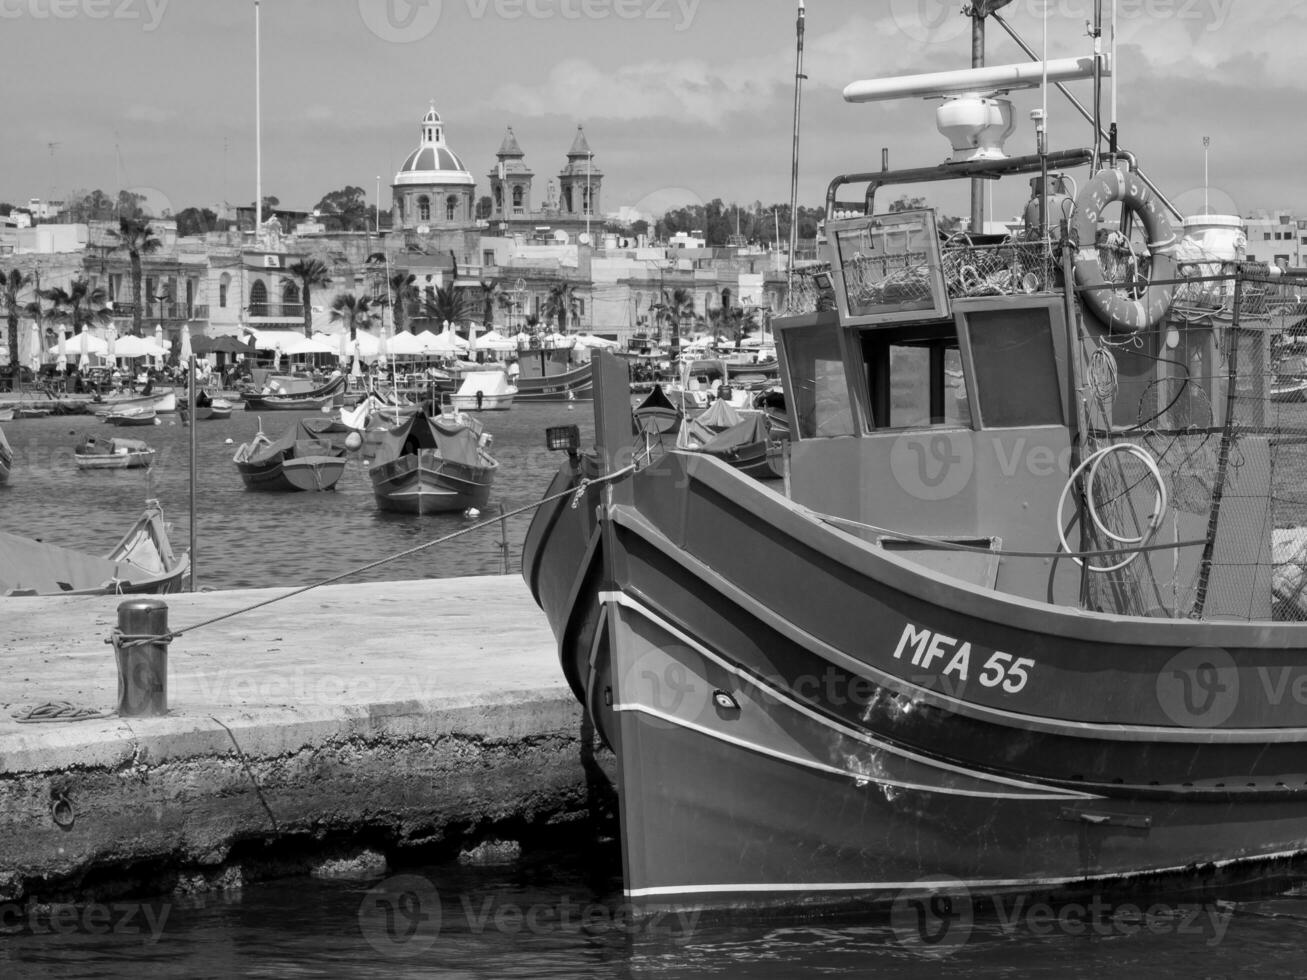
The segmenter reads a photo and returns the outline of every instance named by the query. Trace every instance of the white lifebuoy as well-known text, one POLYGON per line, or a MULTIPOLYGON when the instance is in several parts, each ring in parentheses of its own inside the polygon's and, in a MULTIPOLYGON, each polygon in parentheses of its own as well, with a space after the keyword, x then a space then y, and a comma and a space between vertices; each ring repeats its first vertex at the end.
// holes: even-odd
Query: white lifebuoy
POLYGON ((1104 169, 1092 178, 1077 196, 1073 229, 1077 248, 1074 269, 1076 283, 1085 302, 1112 331, 1133 333, 1160 323, 1170 308, 1174 296, 1177 267, 1174 251, 1178 241, 1165 210, 1141 178, 1136 173, 1124 173, 1115 169, 1104 169), (1117 289, 1105 288, 1109 284, 1103 272, 1097 244, 1098 223, 1107 205, 1120 202, 1140 217, 1148 236, 1147 246, 1151 257, 1151 282, 1140 299, 1132 297, 1117 289))

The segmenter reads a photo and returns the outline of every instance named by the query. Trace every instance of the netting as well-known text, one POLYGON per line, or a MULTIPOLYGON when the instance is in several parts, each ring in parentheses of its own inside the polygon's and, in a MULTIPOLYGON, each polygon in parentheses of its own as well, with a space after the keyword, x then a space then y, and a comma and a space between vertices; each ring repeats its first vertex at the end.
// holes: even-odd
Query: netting
MULTIPOLYGON (((1090 607, 1131 614, 1203 618, 1307 620, 1307 302, 1307 278, 1248 264, 1242 267, 1182 265, 1174 305, 1161 322, 1132 334, 1110 333, 1086 319, 1080 392, 1087 457, 1108 447, 1135 446, 1143 452, 1113 451, 1080 480, 1083 530, 1091 547, 1120 548, 1125 557, 1134 538, 1181 545, 1140 555, 1117 571, 1087 574, 1085 592, 1090 607)), ((1137 273, 1124 261, 1119 271, 1128 283, 1137 273)))

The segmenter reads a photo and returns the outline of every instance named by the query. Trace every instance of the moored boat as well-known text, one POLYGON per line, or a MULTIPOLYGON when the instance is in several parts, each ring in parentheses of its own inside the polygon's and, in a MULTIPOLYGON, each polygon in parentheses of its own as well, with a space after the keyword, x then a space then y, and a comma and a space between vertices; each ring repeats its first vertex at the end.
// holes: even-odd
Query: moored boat
POLYGON ((429 416, 423 411, 391 428, 380 440, 369 473, 379 510, 421 514, 457 511, 485 507, 499 464, 487 451, 490 438, 472 418, 462 414, 429 416))
POLYGON ((12 448, 8 442, 2 429, 0 432, 0 485, 4 485, 8 482, 13 463, 13 455, 12 448))
POLYGON ((157 413, 171 413, 177 411, 178 403, 176 389, 168 386, 156 387, 151 380, 139 394, 123 393, 93 399, 89 404, 91 410, 95 415, 103 417, 112 413, 120 414, 128 409, 151 409, 157 413))
POLYGON ((105 422, 117 426, 153 426, 157 424, 157 412, 153 406, 137 406, 113 409, 102 417, 105 422))
POLYGON ((242 392, 245 410, 303 411, 320 410, 337 404, 343 397, 346 384, 345 375, 337 374, 322 385, 302 392, 287 393, 276 387, 270 386, 259 392, 242 392))
POLYGON ((633 413, 636 424, 643 431, 654 435, 675 431, 683 418, 683 412, 668 397, 661 384, 655 384, 653 388, 635 408, 633 413))
POLYGON ((305 425, 305 421, 322 421, 310 419, 298 421, 291 425, 275 440, 268 437, 261 428, 252 439, 238 448, 232 460, 248 490, 274 492, 315 491, 332 489, 343 474, 346 462, 345 451, 305 425))
MULTIPOLYGON (((1303 434, 1275 421, 1266 353, 1275 299, 1296 305, 1307 279, 1246 262, 1205 278, 1178 262, 1167 208, 1129 156, 1100 154, 1096 146, 1007 157, 1011 105, 975 94, 990 71, 1009 89, 1040 75, 1040 64, 850 84, 846 99, 944 95, 940 126, 954 141, 955 159, 941 166, 842 174, 827 189, 825 281, 799 275, 806 305, 774 321, 790 434, 785 487, 759 482, 713 456, 659 445, 633 463, 629 372, 607 354, 594 355, 595 447, 583 454, 577 433, 524 542, 523 572, 558 641, 563 672, 591 722, 616 755, 625 899, 637 908, 791 908, 892 901, 910 888, 918 894, 1207 894, 1215 887, 1285 878, 1307 855, 1307 701, 1273 693, 1307 655, 1307 611, 1282 601, 1271 529, 1307 520, 1276 488, 1299 479, 1307 460, 1303 434), (991 241, 940 238, 934 210, 876 211, 878 191, 912 183, 1038 176, 1020 234, 991 241), (1117 204, 1132 214, 1138 241, 1115 239, 1099 218, 1117 204), (1089 167, 1072 199, 1060 174, 1089 167), (1222 365, 1176 376, 1174 365, 1222 365)), ((1048 77, 1068 81, 1103 69, 1095 58, 1048 63, 1048 77)))
POLYGON ((157 501, 151 500, 142 515, 113 548, 104 556, 0 531, 0 596, 67 595, 105 595, 135 593, 171 593, 181 589, 191 563, 187 554, 177 555, 173 552, 162 510, 157 501))
POLYGON ((157 453, 142 440, 119 438, 105 439, 87 436, 74 450, 74 460, 78 468, 90 470, 143 468, 151 466, 157 453))
POLYGON ((500 411, 510 409, 519 390, 510 384, 506 372, 502 369, 490 371, 473 371, 465 374, 458 390, 449 396, 449 404, 454 411, 500 411))
POLYGON ((13 421, 15 417, 15 406, 12 402, 7 404, 0 404, 0 422, 6 422, 13 421))

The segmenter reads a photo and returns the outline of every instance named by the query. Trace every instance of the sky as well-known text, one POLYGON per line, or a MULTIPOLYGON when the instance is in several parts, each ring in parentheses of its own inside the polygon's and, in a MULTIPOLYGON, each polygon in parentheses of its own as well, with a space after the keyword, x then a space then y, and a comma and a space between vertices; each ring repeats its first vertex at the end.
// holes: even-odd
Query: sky
MULTIPOLYGON (((432 100, 444 118, 447 139, 487 195, 495 151, 511 125, 535 174, 535 201, 562 166, 578 125, 582 125, 604 179, 600 208, 636 207, 645 211, 714 198, 743 205, 789 201, 794 94, 796 4, 779 0, 262 0, 259 10, 261 99, 256 100, 255 6, 252 0, 0 0, 7 96, 0 104, 0 200, 62 199, 75 189, 136 190, 156 209, 252 203, 256 184, 256 103, 262 115, 262 188, 288 208, 310 209, 327 193, 354 184, 388 208, 393 173, 418 142, 418 122, 432 100)), ((1205 155, 1207 200, 1214 211, 1292 208, 1307 216, 1307 82, 1299 55, 1307 41, 1307 0, 1117 0, 1117 104, 1122 146, 1135 152, 1144 171, 1187 213, 1203 210, 1205 155)), ((928 166, 948 157, 948 143, 935 129, 933 101, 847 104, 841 90, 853 80, 968 67, 971 31, 958 0, 808 0, 806 14, 799 203, 817 206, 834 174, 879 168, 883 146, 893 167, 928 166)), ((1031 46, 1053 58, 1089 55, 1093 0, 1014 0, 1000 13, 1031 46)), ((1055 90, 1048 93, 1050 147, 1087 146, 1089 128, 1055 90)), ((1013 92, 1017 123, 1008 152, 1032 152, 1038 91, 1013 92)), ((1027 61, 996 23, 988 22, 988 64, 1027 61)), ((1016 214, 1026 195, 1024 182, 1006 181, 996 194, 992 214, 1016 214)), ((966 188, 958 184, 938 199, 945 213, 966 213, 966 188)), ((1089 82, 1071 86, 1088 103, 1089 82)))

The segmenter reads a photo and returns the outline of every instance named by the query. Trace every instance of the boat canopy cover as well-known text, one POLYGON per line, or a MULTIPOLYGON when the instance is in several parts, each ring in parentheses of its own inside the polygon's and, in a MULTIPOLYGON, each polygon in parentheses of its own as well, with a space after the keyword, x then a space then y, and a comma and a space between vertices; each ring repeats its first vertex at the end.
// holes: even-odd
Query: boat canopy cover
POLYGON ((344 456, 344 449, 334 446, 305 424, 306 420, 299 420, 292 424, 275 440, 269 440, 265 435, 264 440, 255 439, 241 446, 237 453, 238 461, 255 464, 271 460, 279 454, 285 454, 291 458, 301 458, 308 455, 335 456, 344 456), (262 441, 262 445, 255 444, 262 441))
POLYGON ((715 432, 720 432, 738 424, 742 420, 740 414, 724 399, 716 399, 710 407, 697 417, 696 421, 715 432))
POLYGON ((376 452, 374 463, 381 464, 423 449, 435 450, 443 459, 472 466, 486 465, 489 461, 480 449, 480 437, 472 426, 442 418, 431 418, 423 412, 417 412, 408 420, 390 429, 382 438, 376 452))
POLYGON ((700 451, 711 454, 730 452, 743 446, 768 440, 769 432, 766 420, 762 414, 753 414, 704 443, 700 451))
POLYGON ((635 410, 637 417, 641 414, 652 412, 666 411, 674 414, 680 411, 668 398, 661 384, 656 384, 635 410))

